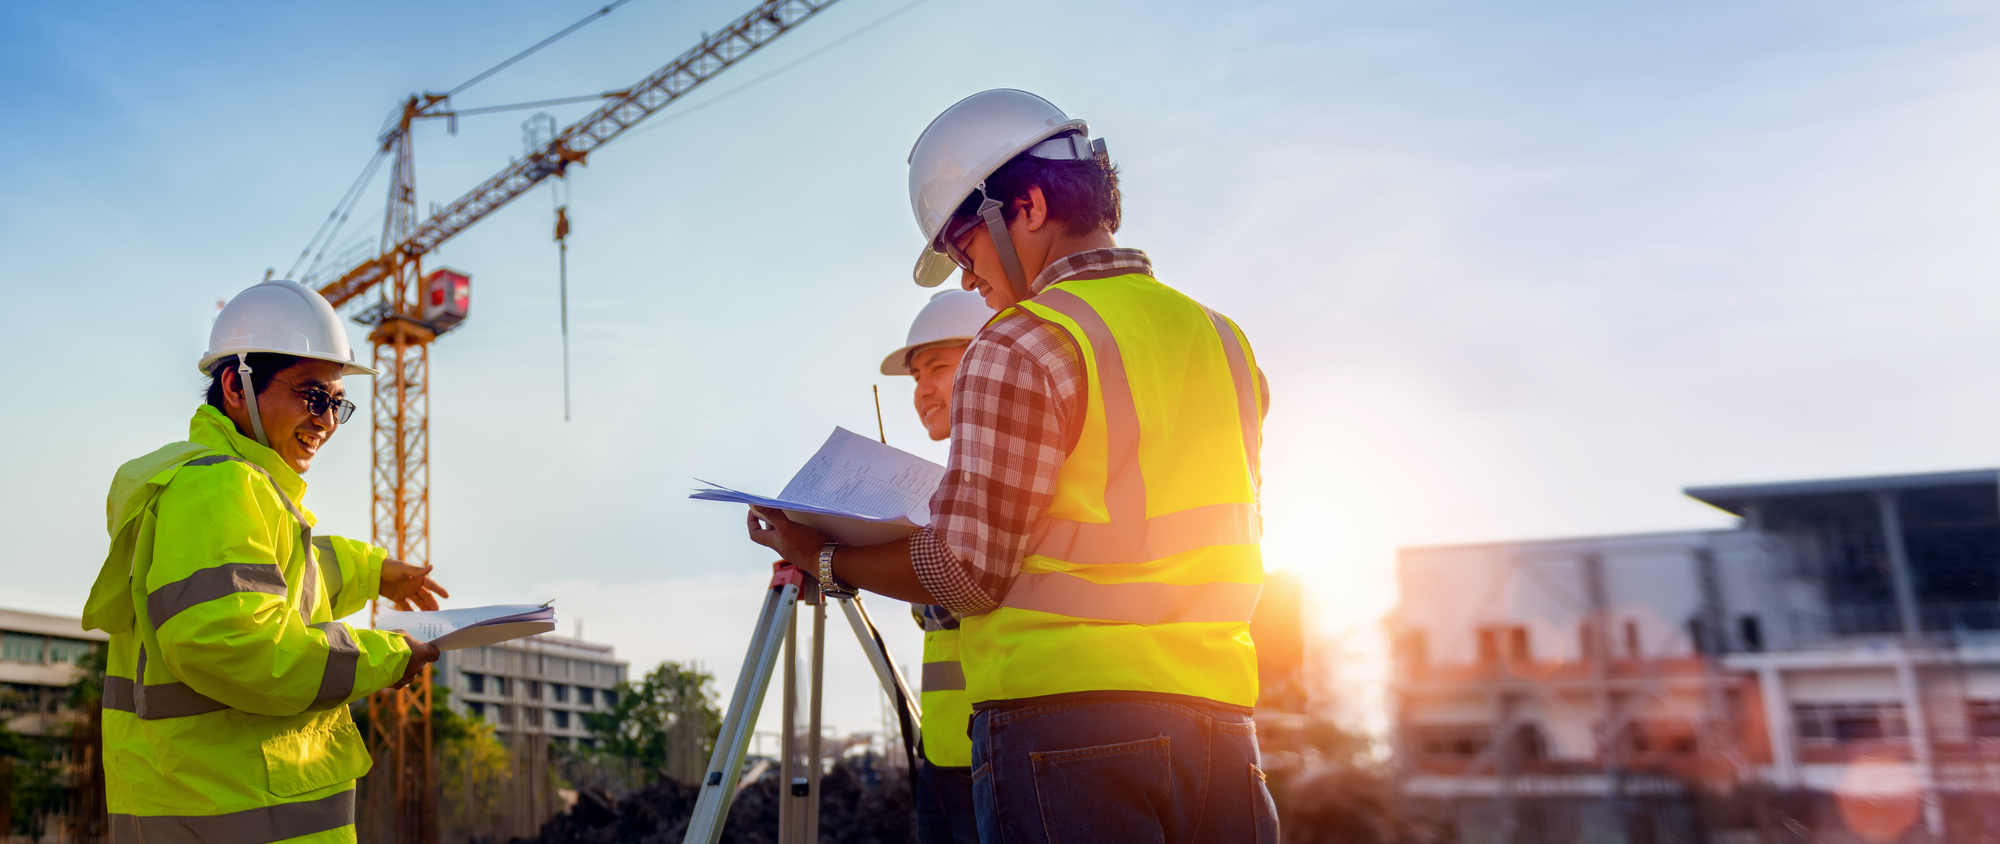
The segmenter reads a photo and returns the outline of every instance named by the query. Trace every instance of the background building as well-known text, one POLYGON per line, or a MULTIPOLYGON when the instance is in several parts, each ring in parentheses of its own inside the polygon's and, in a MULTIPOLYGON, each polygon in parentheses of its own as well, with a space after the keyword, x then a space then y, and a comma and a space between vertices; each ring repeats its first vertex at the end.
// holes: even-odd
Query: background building
POLYGON ((443 652, 433 676, 439 685, 450 688, 450 706, 457 713, 492 723, 503 742, 518 749, 522 736, 543 736, 558 744, 592 743, 580 714, 608 709, 616 702, 614 686, 626 680, 627 662, 615 658, 613 646, 546 634, 489 646, 443 652))
POLYGON ((62 732, 55 727, 69 718, 66 704, 69 687, 86 673, 77 663, 109 639, 103 632, 82 630, 79 618, 14 610, 0 609, 0 721, 13 733, 34 736, 51 736, 62 732))
POLYGON ((1797 840, 1809 830, 1867 830, 1867 840, 2000 841, 2000 819, 1989 805, 2000 788, 2000 474, 1991 470, 1687 489, 1688 495, 1742 517, 1736 529, 1403 549, 1398 558, 1401 603, 1394 614, 1396 747, 1408 796, 1456 819, 1461 841, 1704 840, 1797 840))

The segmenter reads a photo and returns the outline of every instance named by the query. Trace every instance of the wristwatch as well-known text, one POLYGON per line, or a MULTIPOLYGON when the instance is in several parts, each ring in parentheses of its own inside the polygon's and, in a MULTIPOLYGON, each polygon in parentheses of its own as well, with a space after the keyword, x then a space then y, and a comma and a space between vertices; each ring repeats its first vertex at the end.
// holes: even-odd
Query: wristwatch
POLYGON ((844 597, 852 594, 852 590, 839 583, 833 572, 833 561, 836 550, 842 546, 836 543, 826 543, 820 550, 817 576, 821 594, 837 597, 844 597))

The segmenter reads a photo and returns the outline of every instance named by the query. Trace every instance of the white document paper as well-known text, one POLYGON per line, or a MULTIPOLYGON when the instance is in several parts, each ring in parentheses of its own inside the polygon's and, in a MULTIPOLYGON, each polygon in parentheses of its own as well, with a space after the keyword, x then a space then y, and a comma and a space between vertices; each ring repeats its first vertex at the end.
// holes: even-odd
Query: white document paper
POLYGON ((454 650, 492 644, 554 631, 555 627, 554 608, 544 605, 495 605, 491 606, 421 612, 381 611, 376 616, 377 629, 404 631, 443 650, 454 650))
POLYGON ((929 502, 945 471, 943 466, 838 427, 776 497, 761 496, 714 485, 695 491, 690 498, 735 502, 782 510, 792 519, 817 528, 837 542, 852 545, 879 544, 905 536, 930 522, 929 502))

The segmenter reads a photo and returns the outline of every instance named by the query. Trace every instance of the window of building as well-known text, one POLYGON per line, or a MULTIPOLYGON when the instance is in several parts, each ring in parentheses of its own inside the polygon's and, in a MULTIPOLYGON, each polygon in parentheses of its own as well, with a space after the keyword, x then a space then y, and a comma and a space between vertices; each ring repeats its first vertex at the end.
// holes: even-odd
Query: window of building
POLYGON ((1697 753, 1697 731, 1693 725, 1685 722, 1639 722, 1631 725, 1627 733, 1628 750, 1637 754, 1656 754, 1687 755, 1697 753))
POLYGON ((538 728, 543 725, 543 709, 536 707, 525 707, 524 711, 526 722, 526 726, 531 727, 538 728))
POLYGON ((485 715, 486 704, 479 702, 468 702, 466 705, 469 713, 476 719, 483 719, 485 715))
POLYGON ((1411 740, 1415 750, 1423 756, 1469 759, 1485 751, 1491 740, 1491 729, 1483 725, 1438 725, 1434 726, 1420 726, 1411 728, 1411 740))
POLYGON ((1641 658, 1642 651, 1639 627, 1637 622, 1633 620, 1627 620, 1624 626, 1626 650, 1629 658, 1636 660, 1641 658))
POLYGON ((492 680, 492 693, 504 697, 509 695, 509 678, 497 676, 491 678, 492 680))
POLYGON ((11 632, 0 632, 0 659, 18 661, 40 663, 43 659, 44 649, 42 636, 11 632))
POLYGON ((1485 628, 1477 631, 1477 660, 1480 665, 1489 666, 1498 664, 1500 657, 1500 647, 1496 629, 1485 628))
POLYGON ((503 727, 508 727, 512 726, 512 708, 506 705, 501 705, 497 704, 492 707, 493 713, 493 722, 497 725, 503 727))
POLYGON ((95 650, 96 644, 90 641, 60 637, 51 637, 49 641, 49 658, 52 662, 76 664, 95 650))
POLYGON ((569 686, 565 684, 551 684, 551 689, 553 700, 557 702, 568 702, 569 698, 569 686))
POLYGON ((1507 628, 1508 655, 1511 660, 1521 663, 1532 662, 1532 658, 1527 627, 1521 626, 1507 628))
POLYGON ((531 700, 543 700, 543 683, 538 680, 529 680, 524 683, 525 696, 531 700))
POLYGON ((1872 741, 1902 741, 1909 737, 1901 703, 1888 702, 1861 702, 1857 703, 1799 704, 1794 707, 1794 718, 1800 739, 1809 743, 1833 744, 1872 741))
POLYGON ((564 710, 554 710, 553 713, 555 727, 561 729, 566 729, 570 728, 571 712, 564 710))
POLYGON ((617 704, 617 693, 613 690, 606 689, 602 691, 605 707, 615 707, 617 704))
POLYGON ((465 682, 466 690, 470 693, 478 693, 483 694, 485 691, 485 676, 477 673, 465 672, 463 675, 465 682))
POLYGON ((1761 628, 1761 621, 1759 616, 1746 614, 1739 617, 1738 624, 1739 642, 1744 650, 1752 652, 1759 652, 1765 649, 1764 638, 1761 628))
POLYGON ((578 702, 585 706, 594 706, 595 690, 589 687, 578 686, 577 689, 578 702))
POLYGON ((1968 711, 1968 728, 1974 737, 1984 739, 2000 739, 2000 700, 1981 700, 1976 699, 1967 701, 1968 711))

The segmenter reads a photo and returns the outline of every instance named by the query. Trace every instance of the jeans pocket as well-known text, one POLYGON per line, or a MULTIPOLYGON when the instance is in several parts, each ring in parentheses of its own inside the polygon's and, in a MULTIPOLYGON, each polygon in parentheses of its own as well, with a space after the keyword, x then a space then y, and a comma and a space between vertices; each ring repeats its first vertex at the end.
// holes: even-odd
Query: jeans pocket
POLYGON ((1279 824, 1275 804, 1268 788, 1266 776, 1255 763, 1248 765, 1250 802, 1252 821, 1252 840, 1258 844, 1276 844, 1279 840, 1279 824))
POLYGON ((1171 763, 1170 738, 1163 736, 1138 741, 1060 751, 1031 752, 1034 782, 1044 831, 1049 842, 1164 842, 1165 836, 1161 814, 1171 795, 1171 763))

